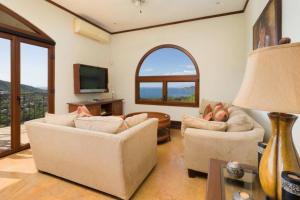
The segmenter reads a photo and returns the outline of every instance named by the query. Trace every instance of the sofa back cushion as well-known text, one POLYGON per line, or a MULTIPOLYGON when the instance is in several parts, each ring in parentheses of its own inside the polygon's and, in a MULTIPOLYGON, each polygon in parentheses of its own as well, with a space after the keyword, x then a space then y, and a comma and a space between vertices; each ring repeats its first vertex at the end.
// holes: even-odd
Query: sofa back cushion
POLYGON ((84 129, 89 130, 101 132, 110 133, 116 133, 120 132, 120 129, 124 130, 127 127, 123 127, 124 121, 121 117, 111 116, 104 116, 106 117, 100 116, 95 116, 93 117, 82 117, 75 120, 75 124, 76 128, 84 129))
POLYGON ((248 131, 252 130, 254 126, 254 122, 253 121, 247 114, 242 111, 234 111, 236 112, 232 112, 230 117, 227 122, 228 126, 227 131, 230 132, 235 132, 248 131))
POLYGON ((185 115, 183 118, 182 122, 184 127, 189 128, 195 128, 208 130, 219 131, 226 131, 227 127, 227 124, 224 122, 208 121, 204 119, 200 118, 193 117, 191 116, 185 115))
POLYGON ((146 113, 142 113, 140 114, 134 115, 130 117, 127 117, 125 120, 126 125, 130 128, 131 127, 132 127, 146 120, 147 120, 148 116, 148 114, 146 113))
POLYGON ((74 120, 79 117, 78 116, 77 112, 72 112, 74 113, 60 114, 55 114, 45 113, 45 122, 50 124, 66 126, 72 127, 76 127, 75 126, 74 120))

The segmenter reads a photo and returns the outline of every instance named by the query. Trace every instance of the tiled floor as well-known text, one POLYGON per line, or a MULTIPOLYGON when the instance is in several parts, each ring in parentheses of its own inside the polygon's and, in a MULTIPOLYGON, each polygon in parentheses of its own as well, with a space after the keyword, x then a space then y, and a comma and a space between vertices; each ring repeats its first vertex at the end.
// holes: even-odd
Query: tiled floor
MULTIPOLYGON (((7 157, 0 160, 0 199, 7 200, 102 200, 115 199, 114 197, 106 195, 102 193, 74 183, 49 175, 37 172, 32 157, 31 150, 27 150, 7 157)), ((188 178, 186 170, 184 166, 183 153, 183 140, 178 130, 172 130, 172 141, 158 146, 158 164, 146 180, 134 195, 132 199, 139 200, 205 200, 206 178, 188 178)))

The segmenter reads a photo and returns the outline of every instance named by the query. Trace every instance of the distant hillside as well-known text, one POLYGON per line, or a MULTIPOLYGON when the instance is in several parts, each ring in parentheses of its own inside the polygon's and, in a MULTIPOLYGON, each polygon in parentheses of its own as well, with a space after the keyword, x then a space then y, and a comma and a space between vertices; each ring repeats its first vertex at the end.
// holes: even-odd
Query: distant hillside
MULTIPOLYGON (((47 91, 39 88, 36 88, 31 86, 25 85, 21 85, 21 91, 23 92, 27 92, 25 93, 30 92, 30 93, 37 92, 45 92, 47 91)), ((6 81, 0 80, 0 91, 4 91, 5 92, 10 91, 10 83, 6 81)))

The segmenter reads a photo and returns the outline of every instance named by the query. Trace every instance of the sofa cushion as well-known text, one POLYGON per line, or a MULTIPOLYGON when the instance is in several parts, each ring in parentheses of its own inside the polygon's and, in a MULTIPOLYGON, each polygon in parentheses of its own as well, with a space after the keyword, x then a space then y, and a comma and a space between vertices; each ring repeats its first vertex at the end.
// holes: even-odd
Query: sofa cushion
POLYGON ((96 116, 92 117, 82 117, 75 120, 75 124, 76 128, 84 129, 89 130, 102 132, 109 133, 118 133, 124 122, 124 121, 122 118, 114 116, 96 116))
POLYGON ((125 120, 126 124, 129 128, 134 126, 146 120, 147 120, 148 116, 148 114, 146 113, 140 113, 142 114, 133 115, 135 116, 127 117, 125 120))
POLYGON ((240 109, 232 111, 229 115, 229 118, 231 118, 237 115, 245 115, 245 111, 244 111, 240 109))
POLYGON ((208 130, 219 131, 226 131, 227 127, 227 124, 224 122, 208 121, 204 119, 185 115, 182 122, 185 127, 188 128, 195 128, 208 130))
POLYGON ((74 120, 80 116, 76 113, 78 112, 71 112, 73 113, 61 114, 55 114, 45 113, 45 122, 50 124, 66 126, 72 127, 76 127, 75 126, 74 120))
POLYGON ((254 125, 254 123, 252 119, 244 113, 240 113, 230 117, 227 122, 228 126, 227 131, 230 132, 234 132, 249 131, 253 129, 254 125))
POLYGON ((230 114, 235 111, 241 110, 242 109, 236 106, 229 106, 228 109, 229 114, 230 114))

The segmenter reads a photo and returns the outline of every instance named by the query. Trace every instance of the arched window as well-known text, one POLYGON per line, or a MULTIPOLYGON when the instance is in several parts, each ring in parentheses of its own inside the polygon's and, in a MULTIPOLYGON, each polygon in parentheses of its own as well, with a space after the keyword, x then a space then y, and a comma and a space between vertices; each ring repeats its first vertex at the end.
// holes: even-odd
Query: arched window
POLYGON ((136 104, 168 105, 175 106, 184 106, 197 107, 199 104, 199 72, 197 64, 195 60, 189 52, 181 47, 175 45, 167 44, 165 45, 161 45, 154 48, 149 51, 143 56, 138 65, 136 72, 136 80, 135 84, 136 94, 136 104))

